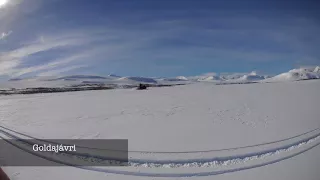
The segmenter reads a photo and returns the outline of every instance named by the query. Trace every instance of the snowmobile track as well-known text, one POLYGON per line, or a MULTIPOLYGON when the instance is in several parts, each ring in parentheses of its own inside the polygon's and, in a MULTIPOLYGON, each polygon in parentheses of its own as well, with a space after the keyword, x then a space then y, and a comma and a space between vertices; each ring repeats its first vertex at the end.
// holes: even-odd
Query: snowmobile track
MULTIPOLYGON (((276 141, 241 147, 206 151, 171 152, 149 152, 153 153, 202 153, 218 151, 226 151, 272 144, 283 142, 304 136, 308 137, 274 148, 268 148, 262 151, 259 151, 246 154, 233 154, 229 156, 219 156, 210 158, 178 160, 163 160, 141 159, 129 159, 129 166, 145 168, 210 168, 220 166, 228 167, 230 165, 234 165, 241 164, 241 166, 228 169, 217 170, 208 172, 172 173, 162 173, 140 172, 118 170, 94 167, 89 167, 79 166, 47 157, 31 151, 16 144, 11 144, 27 152, 50 161, 65 165, 87 170, 107 173, 127 175, 137 176, 160 177, 180 177, 203 176, 209 176, 245 170, 264 166, 282 161, 291 158, 309 150, 319 145, 320 134, 319 127, 310 131, 291 137, 276 141), (269 161, 264 161, 265 158, 277 156, 280 154, 285 154, 288 153, 287 155, 278 157, 269 161), (246 162, 253 161, 262 161, 255 164, 246 166, 246 162), (290 154, 293 151, 298 151, 290 154)), ((26 137, 41 141, 41 140, 2 126, 0 126, 0 133, 14 139, 23 141, 24 143, 28 143, 28 140, 22 138, 26 137)), ((69 153, 72 155, 99 158, 103 160, 111 160, 104 157, 85 154, 75 154, 69 153)), ((133 152, 145 153, 145 151, 135 151, 133 152)), ((82 147, 86 149, 90 147, 82 147)))

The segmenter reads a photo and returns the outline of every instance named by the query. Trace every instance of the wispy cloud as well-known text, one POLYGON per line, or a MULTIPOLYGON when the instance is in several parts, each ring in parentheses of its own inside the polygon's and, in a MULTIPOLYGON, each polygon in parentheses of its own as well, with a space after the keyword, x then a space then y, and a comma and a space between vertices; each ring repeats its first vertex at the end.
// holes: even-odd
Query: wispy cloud
MULTIPOLYGON (((54 61, 42 65, 38 65, 30 67, 24 68, 12 68, 10 72, 10 76, 15 77, 21 76, 29 73, 33 73, 45 71, 49 71, 48 70, 60 67, 64 67, 70 63, 84 58, 89 56, 86 54, 81 54, 77 55, 74 55, 67 57, 59 59, 55 59, 54 61)), ((66 71, 61 71, 64 72, 66 71)))
MULTIPOLYGON (((26 18, 22 17, 19 11, 8 11, 5 18, 0 18, 6 22, 7 27, 0 24, 1 39, 6 39, 5 45, 0 43, 0 74, 13 77, 35 75, 57 74, 72 71, 81 73, 82 68, 89 65, 88 71, 95 73, 108 73, 112 72, 127 75, 167 76, 200 74, 204 72, 233 72, 250 71, 251 68, 259 70, 285 68, 295 63, 303 64, 307 62, 314 64, 319 63, 320 54, 317 49, 320 39, 314 35, 320 28, 318 23, 300 18, 284 16, 271 17, 243 15, 236 12, 225 13, 208 10, 197 9, 191 8, 200 13, 191 13, 182 9, 160 10, 157 14, 150 11, 130 11, 131 5, 128 11, 100 11, 99 5, 84 9, 86 2, 78 3, 57 1, 57 6, 51 6, 55 1, 43 1, 45 9, 38 10, 40 0, 29 0, 34 2, 36 8, 31 8, 26 18), (13 27, 9 26, 10 14, 15 13, 18 18, 13 27), (61 11, 57 14, 56 7, 62 7, 61 11), (84 18, 79 18, 82 13, 84 18), (75 16, 70 16, 71 12, 75 16), (49 14, 51 18, 46 18, 49 14)), ((21 1, 15 8, 30 4, 21 1)))
POLYGON ((0 34, 0 40, 6 39, 6 38, 12 34, 12 31, 8 31, 10 32, 4 32, 0 34))
POLYGON ((90 39, 82 37, 67 36, 59 37, 51 37, 45 38, 42 36, 35 41, 28 43, 22 43, 22 47, 17 48, 10 51, 0 52, 0 75, 19 76, 30 73, 35 72, 47 70, 63 66, 77 60, 88 56, 90 52, 88 50, 78 51, 74 51, 62 57, 58 58, 59 56, 55 55, 44 62, 39 62, 32 66, 27 67, 23 67, 23 63, 26 63, 28 57, 39 54, 39 53, 48 52, 57 48, 64 48, 80 46, 89 43, 90 39))
POLYGON ((78 69, 88 67, 88 65, 74 65, 72 66, 66 67, 57 69, 44 72, 37 74, 39 76, 56 76, 61 74, 62 73, 68 72, 78 69))

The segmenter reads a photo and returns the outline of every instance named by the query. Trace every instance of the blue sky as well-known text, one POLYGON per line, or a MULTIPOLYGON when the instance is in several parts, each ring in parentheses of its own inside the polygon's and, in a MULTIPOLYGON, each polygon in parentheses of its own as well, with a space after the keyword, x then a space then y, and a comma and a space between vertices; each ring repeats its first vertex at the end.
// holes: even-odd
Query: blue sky
POLYGON ((233 73, 256 71, 266 74, 275 74, 301 66, 311 66, 320 64, 320 15, 318 8, 320 4, 316 1, 300 0, 283 0, 279 1, 267 0, 201 0, 197 1, 185 0, 85 0, 7 0, 6 4, 0 7, 0 77, 5 78, 10 78, 22 76, 51 76, 73 74, 86 74, 107 75, 111 73, 126 76, 176 76, 180 75, 191 76, 210 72, 223 73, 228 72, 233 73))

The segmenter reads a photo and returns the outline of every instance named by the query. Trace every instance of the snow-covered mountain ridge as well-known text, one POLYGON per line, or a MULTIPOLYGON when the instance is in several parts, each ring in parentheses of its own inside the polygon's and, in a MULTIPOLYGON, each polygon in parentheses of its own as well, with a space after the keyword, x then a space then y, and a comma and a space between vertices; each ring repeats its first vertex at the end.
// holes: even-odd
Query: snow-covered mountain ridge
POLYGON ((320 67, 318 66, 312 68, 305 68, 293 69, 289 71, 275 76, 261 75, 254 71, 250 73, 242 73, 224 74, 208 73, 203 75, 195 76, 182 76, 167 78, 134 77, 130 76, 124 77, 112 74, 107 76, 87 75, 74 75, 55 77, 45 77, 17 78, 10 79, 8 82, 2 83, 0 84, 0 88, 7 87, 12 88, 16 86, 21 88, 28 87, 53 87, 70 85, 83 84, 111 84, 132 85, 136 85, 140 83, 153 84, 181 84, 186 83, 205 82, 209 82, 219 84, 251 83, 266 82, 298 81, 303 80, 316 79, 320 79, 320 67))

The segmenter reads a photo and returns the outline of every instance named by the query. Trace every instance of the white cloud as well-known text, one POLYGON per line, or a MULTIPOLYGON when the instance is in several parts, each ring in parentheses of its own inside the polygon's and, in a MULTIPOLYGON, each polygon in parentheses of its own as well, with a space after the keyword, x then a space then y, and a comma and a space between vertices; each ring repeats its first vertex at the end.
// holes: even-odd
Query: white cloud
POLYGON ((11 77, 17 77, 26 74, 34 72, 46 71, 52 69, 59 67, 64 66, 72 62, 83 58, 86 57, 86 54, 80 54, 78 55, 74 55, 67 57, 59 59, 57 59, 49 63, 43 65, 39 65, 26 68, 16 68, 13 73, 11 70, 11 77))
POLYGON ((12 61, 3 61, 1 62, 0 60, 0 76, 3 75, 11 74, 12 73, 14 68, 19 64, 19 61, 15 60, 10 60, 12 61))
POLYGON ((65 38, 67 39, 51 39, 48 41, 39 41, 24 45, 23 47, 19 48, 9 52, 5 53, 6 56, 10 58, 24 58, 33 54, 41 52, 47 51, 54 48, 66 46, 74 46, 79 45, 83 43, 81 39, 65 38))
POLYGON ((6 38, 12 34, 12 31, 8 31, 10 32, 2 32, 0 35, 0 40, 6 39, 6 38))
POLYGON ((71 66, 63 68, 53 70, 44 72, 37 74, 39 76, 55 76, 65 72, 68 72, 73 70, 82 68, 87 67, 89 66, 87 65, 73 65, 75 66, 71 66))
MULTIPOLYGON (((231 39, 235 36, 235 42, 239 42, 251 36, 251 30, 234 28, 210 29, 205 29, 208 27, 201 27, 195 26, 191 23, 174 21, 167 23, 161 23, 152 28, 135 28, 128 30, 130 28, 108 28, 104 27, 82 28, 78 30, 61 28, 49 36, 48 33, 40 35, 34 41, 21 44, 23 46, 7 52, 0 52, 0 75, 3 74, 15 77, 32 73, 47 74, 43 71, 52 72, 66 72, 62 70, 75 69, 83 59, 92 65, 93 61, 103 64, 105 60, 118 60, 127 66, 134 64, 140 63, 149 67, 159 68, 159 64, 154 61, 167 60, 179 61, 184 66, 183 60, 192 62, 197 60, 197 63, 212 64, 217 66, 222 63, 226 63, 229 59, 233 62, 243 62, 247 63, 277 61, 289 59, 293 61, 299 59, 299 54, 295 51, 283 51, 263 50, 265 49, 232 45, 233 41, 225 42, 220 40, 229 35, 231 39), (24 67, 24 62, 28 61, 27 57, 38 54, 58 48, 65 49, 65 47, 77 47, 64 54, 61 59, 61 54, 54 54, 44 58, 45 62, 41 62, 43 58, 39 58, 41 61, 36 62, 34 66, 28 67, 24 67), (200 38, 194 38, 182 35, 181 30, 187 34, 198 34, 200 38), (181 44, 181 47, 176 48, 174 43, 181 44), (60 57, 56 59, 53 57, 60 57)), ((274 39, 269 33, 269 31, 263 29, 263 31, 259 31, 259 35, 266 37, 271 36, 270 39, 274 39)), ((164 67, 170 72, 174 71, 175 66, 171 64, 164 67)), ((203 75, 211 76, 215 76, 216 72, 203 75)), ((1 35, 6 37, 12 32, 1 35)), ((105 68, 115 68, 111 65, 105 68)), ((256 43, 252 42, 249 38, 249 43, 256 43)))
MULTIPOLYGON (((25 62, 27 57, 34 55, 41 52, 46 52, 56 48, 67 47, 76 47, 85 45, 93 40, 86 36, 81 36, 78 34, 70 35, 50 36, 42 36, 35 41, 22 44, 22 47, 17 48, 10 51, 0 52, 0 75, 7 75, 13 77, 17 77, 29 73, 43 71, 52 69, 60 66, 64 66, 74 61, 88 57, 92 54, 90 50, 83 50, 79 52, 79 50, 74 51, 60 58, 55 59, 51 57, 45 61, 52 60, 47 63, 43 63, 39 62, 35 65, 30 67, 19 67, 25 62)), ((1 37, 6 37, 12 33, 10 32, 1 35, 1 37)))

